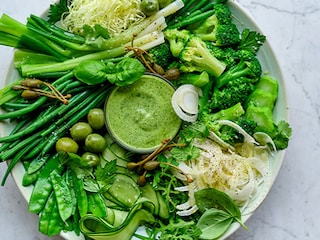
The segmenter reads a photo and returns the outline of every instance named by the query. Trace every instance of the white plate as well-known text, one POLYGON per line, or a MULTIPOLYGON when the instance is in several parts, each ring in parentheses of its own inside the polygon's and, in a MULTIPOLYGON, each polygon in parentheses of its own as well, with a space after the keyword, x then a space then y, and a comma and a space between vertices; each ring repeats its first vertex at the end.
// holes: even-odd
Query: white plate
MULTIPOLYGON (((260 50, 258 56, 261 62, 263 70, 268 72, 272 76, 279 81, 279 95, 274 112, 274 117, 276 121, 281 120, 289 121, 288 116, 288 103, 285 90, 285 83, 282 75, 281 70, 275 55, 268 41, 267 40, 260 50)), ((278 174, 281 167, 285 152, 286 151, 280 151, 270 158, 270 179, 261 186, 257 192, 257 196, 246 209, 246 211, 243 215, 243 222, 247 221, 260 204, 263 202, 274 182, 278 174)), ((255 23, 253 19, 247 11, 241 5, 234 1, 230 1, 229 4, 232 12, 235 18, 235 22, 240 29, 247 28, 258 31, 263 34, 263 32, 255 23)), ((25 171, 22 164, 18 163, 12 171, 13 178, 26 201, 31 197, 32 187, 24 187, 21 185, 23 176, 25 171)), ((1 82, 1 88, 19 77, 17 71, 13 68, 13 64, 11 62, 7 75, 6 80, 1 82)), ((67 240, 84 240, 83 236, 78 237, 72 232, 67 232, 60 235, 67 240)), ((8 124, 4 125, 1 121, 0 128, 1 136, 8 135, 12 129, 12 125, 8 124)), ((240 226, 238 223, 234 223, 222 238, 225 239, 234 233, 240 226)), ((139 232, 144 230, 138 229, 139 232)))

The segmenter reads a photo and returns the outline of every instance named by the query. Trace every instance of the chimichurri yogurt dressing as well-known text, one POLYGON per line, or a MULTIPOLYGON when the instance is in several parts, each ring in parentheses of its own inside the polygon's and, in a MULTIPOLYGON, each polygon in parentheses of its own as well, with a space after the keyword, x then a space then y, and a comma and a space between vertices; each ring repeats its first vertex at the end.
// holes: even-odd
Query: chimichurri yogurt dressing
POLYGON ((181 121, 174 111, 171 105, 171 99, 175 90, 171 84, 160 78, 152 75, 145 75, 139 80, 130 86, 119 87, 115 88, 111 93, 106 103, 106 119, 107 127, 111 135, 124 147, 132 151, 141 152, 150 152, 160 145, 163 139, 172 138, 176 135, 181 125, 181 121))

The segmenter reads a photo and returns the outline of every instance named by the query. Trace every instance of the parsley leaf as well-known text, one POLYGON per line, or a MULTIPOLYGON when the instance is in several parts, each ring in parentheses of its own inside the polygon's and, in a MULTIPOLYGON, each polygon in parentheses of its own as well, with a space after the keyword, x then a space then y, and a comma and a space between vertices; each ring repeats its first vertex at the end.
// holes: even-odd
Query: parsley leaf
POLYGON ((112 185, 114 181, 116 175, 117 169, 116 160, 111 160, 113 161, 108 162, 103 168, 99 165, 95 171, 94 175, 95 175, 97 183, 98 183, 100 187, 100 191, 102 191, 103 192, 108 190, 112 185))
POLYGON ((71 4, 71 0, 60 0, 60 1, 54 4, 50 4, 48 16, 48 22, 52 24, 56 23, 56 22, 60 21, 63 16, 67 16, 66 15, 69 11, 68 6, 71 4))

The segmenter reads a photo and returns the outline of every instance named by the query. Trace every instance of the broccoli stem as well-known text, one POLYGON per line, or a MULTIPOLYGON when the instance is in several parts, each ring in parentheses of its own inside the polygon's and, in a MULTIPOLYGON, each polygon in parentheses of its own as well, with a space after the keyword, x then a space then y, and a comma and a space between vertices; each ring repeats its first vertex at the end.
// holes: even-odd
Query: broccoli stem
POLYGON ((239 103, 237 103, 229 108, 221 110, 215 113, 212 113, 208 114, 205 116, 206 122, 213 122, 217 120, 228 120, 233 121, 241 116, 245 114, 245 112, 241 104, 239 103))

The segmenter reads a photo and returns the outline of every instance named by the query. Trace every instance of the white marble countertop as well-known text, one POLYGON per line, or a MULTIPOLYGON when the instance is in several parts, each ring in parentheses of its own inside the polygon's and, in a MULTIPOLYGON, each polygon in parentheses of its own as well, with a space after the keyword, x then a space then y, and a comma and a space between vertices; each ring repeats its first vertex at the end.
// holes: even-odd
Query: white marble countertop
MULTIPOLYGON (((263 203, 247 222, 250 231, 239 229, 229 240, 313 240, 320 239, 320 210, 319 206, 320 188, 318 173, 320 166, 319 156, 320 152, 320 99, 319 68, 320 46, 319 36, 320 0, 307 0, 303 1, 293 0, 272 0, 268 1, 262 0, 237 0, 241 4, 247 8, 269 40, 281 65, 288 93, 290 116, 290 123, 293 129, 293 136, 288 149, 280 172, 269 194, 263 203)), ((27 212, 27 205, 10 176, 5 186, 0 188, 0 238, 10 240, 63 239, 59 237, 47 238, 38 232, 38 217, 27 212)), ((0 14, 5 13, 23 22, 30 13, 39 14, 53 1, 50 0, 0 0, 0 14)), ((10 48, 0 47, 0 82, 4 78, 12 52, 10 48)), ((4 173, 6 165, 0 163, 0 180, 4 173)))

